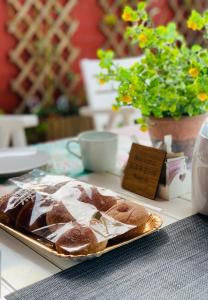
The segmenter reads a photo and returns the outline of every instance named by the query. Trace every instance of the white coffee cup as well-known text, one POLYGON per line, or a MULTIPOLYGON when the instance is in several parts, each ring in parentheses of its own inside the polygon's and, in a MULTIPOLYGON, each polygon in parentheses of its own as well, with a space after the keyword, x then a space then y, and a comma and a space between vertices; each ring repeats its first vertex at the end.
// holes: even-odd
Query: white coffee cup
POLYGON ((83 165, 86 170, 97 172, 113 171, 115 168, 118 142, 118 138, 117 134, 105 131, 87 131, 80 134, 77 139, 72 139, 68 141, 66 146, 68 151, 80 159, 82 159, 83 165), (74 142, 80 145, 80 149, 81 155, 74 152, 71 147, 74 142))

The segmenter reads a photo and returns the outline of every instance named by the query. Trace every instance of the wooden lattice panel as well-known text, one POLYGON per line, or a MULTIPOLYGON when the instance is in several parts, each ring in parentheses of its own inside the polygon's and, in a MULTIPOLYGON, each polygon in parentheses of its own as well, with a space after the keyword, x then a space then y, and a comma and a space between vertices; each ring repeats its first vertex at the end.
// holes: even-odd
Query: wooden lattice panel
POLYGON ((206 0, 169 0, 168 3, 173 12, 174 16, 173 21, 175 21, 178 25, 180 31, 186 36, 187 40, 190 45, 194 43, 202 43, 203 39, 202 35, 198 32, 192 32, 194 31, 188 29, 187 27, 186 20, 187 18, 190 14, 192 9, 194 9, 200 12, 202 12, 206 9, 208 9, 208 1, 206 0))
MULTIPOLYGON (((103 46, 104 49, 113 49, 118 57, 123 57, 127 55, 138 55, 138 47, 130 45, 129 42, 124 39, 125 25, 121 18, 121 14, 123 9, 125 5, 129 5, 135 7, 138 1, 132 0, 98 0, 98 5, 102 8, 103 14, 103 19, 100 25, 100 28, 106 39, 106 40, 103 46)), ((198 43, 202 43, 203 39, 202 34, 197 33, 192 31, 188 29, 186 24, 186 20, 190 13, 192 9, 195 9, 201 13, 204 9, 208 9, 208 0, 166 0, 170 8, 173 12, 173 19, 178 25, 179 30, 185 35, 189 44, 198 43)), ((151 7, 151 0, 149 0, 149 4, 151 7)), ((154 9, 154 3, 152 7, 154 9)))
POLYGON ((9 32, 17 39, 17 43, 14 49, 11 50, 10 57, 14 64, 18 67, 19 71, 18 75, 12 80, 12 88, 23 100, 21 105, 19 111, 23 110, 27 99, 35 95, 44 98, 46 91, 53 87, 53 82, 57 87, 57 89, 63 91, 67 94, 73 89, 79 79, 78 76, 73 76, 73 80, 68 81, 70 67, 77 57, 79 50, 72 45, 71 39, 77 28, 78 22, 72 19, 70 15, 71 11, 77 3, 77 0, 64 0, 60 1, 54 0, 7 0, 9 8, 10 16, 8 27, 9 32))
POLYGON ((101 8, 103 12, 103 17, 100 24, 100 29, 106 39, 103 48, 106 49, 111 49, 115 52, 117 57, 123 57, 127 55, 138 55, 139 51, 138 46, 132 45, 124 39, 125 25, 121 17, 122 12, 125 5, 127 4, 133 7, 138 3, 134 0, 113 0, 115 1, 107 0, 98 0, 98 3, 101 8))

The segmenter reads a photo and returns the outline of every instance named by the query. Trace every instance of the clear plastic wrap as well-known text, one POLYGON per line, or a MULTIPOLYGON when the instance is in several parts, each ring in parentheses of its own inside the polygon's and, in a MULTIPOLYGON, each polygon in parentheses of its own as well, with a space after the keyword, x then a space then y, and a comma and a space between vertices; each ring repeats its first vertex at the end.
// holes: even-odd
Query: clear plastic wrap
POLYGON ((109 241, 124 237, 127 238, 129 233, 129 237, 136 236, 148 220, 149 216, 148 212, 141 206, 137 204, 130 204, 115 193, 68 177, 48 175, 40 171, 36 170, 21 177, 13 178, 11 181, 15 184, 16 188, 13 192, 0 198, 0 222, 5 224, 22 232, 33 234, 36 237, 40 237, 44 240, 51 243, 56 251, 63 254, 74 254, 72 255, 95 253, 105 249, 109 241))

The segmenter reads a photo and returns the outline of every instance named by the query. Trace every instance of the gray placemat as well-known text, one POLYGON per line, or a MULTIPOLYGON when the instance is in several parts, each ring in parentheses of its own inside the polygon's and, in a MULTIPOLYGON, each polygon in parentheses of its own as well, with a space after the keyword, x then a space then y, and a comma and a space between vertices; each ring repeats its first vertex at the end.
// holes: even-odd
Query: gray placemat
POLYGON ((159 231, 149 236, 99 257, 68 269, 8 296, 7 299, 27 299, 31 300, 36 299, 58 300, 67 299, 79 300, 98 299, 145 299, 149 300, 154 299, 208 299, 208 218, 198 215, 196 215, 170 225, 159 231))

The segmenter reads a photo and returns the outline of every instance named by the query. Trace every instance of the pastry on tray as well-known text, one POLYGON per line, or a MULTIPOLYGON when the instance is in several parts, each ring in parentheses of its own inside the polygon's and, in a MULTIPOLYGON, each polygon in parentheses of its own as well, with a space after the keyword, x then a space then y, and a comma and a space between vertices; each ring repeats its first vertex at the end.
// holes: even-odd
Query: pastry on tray
POLYGON ((68 181, 64 182, 62 182, 54 185, 43 187, 45 188, 40 189, 40 191, 41 191, 48 194, 52 194, 58 191, 61 187, 65 185, 68 181))
POLYGON ((98 210, 102 211, 106 211, 111 208, 111 207, 117 203, 117 199, 113 193, 111 194, 113 195, 105 194, 104 189, 93 187, 87 188, 87 189, 81 186, 77 187, 80 189, 81 193, 79 200, 83 202, 91 204, 95 206, 98 210))
POLYGON ((10 225, 12 226, 14 222, 13 221, 18 213, 19 209, 18 207, 16 210, 16 212, 13 212, 14 216, 14 218, 10 215, 8 209, 7 210, 8 202, 9 200, 12 194, 12 193, 4 195, 0 199, 0 222, 6 225, 10 225))
POLYGON ((47 226, 46 219, 46 215, 48 211, 50 211, 53 205, 53 199, 47 196, 48 195, 43 195, 32 191, 31 196, 31 200, 26 203, 25 204, 20 211, 17 217, 16 222, 16 228, 19 229, 24 229, 31 232, 37 229, 47 226))
POLYGON ((22 231, 26 234, 32 233, 34 238, 42 238, 43 241, 52 243, 52 247, 56 249, 58 253, 64 254, 83 255, 94 253, 104 250, 106 248, 108 241, 117 242, 130 239, 142 234, 146 223, 149 218, 149 214, 144 207, 135 203, 126 201, 114 192, 72 179, 56 183, 56 178, 49 178, 53 184, 45 184, 43 175, 43 183, 30 186, 30 181, 26 178, 26 188, 18 188, 11 193, 0 198, 0 222, 17 230, 22 231))
POLYGON ((46 222, 49 227, 49 231, 50 230, 50 226, 52 231, 55 229, 58 229, 60 223, 61 224, 70 222, 75 221, 74 217, 71 215, 65 206, 61 201, 55 201, 51 210, 47 212, 46 217, 46 222))
POLYGON ((95 253, 102 250, 106 248, 107 244, 106 240, 98 243, 97 239, 93 231, 90 227, 82 225, 81 225, 77 223, 72 227, 74 228, 69 229, 62 234, 55 243, 55 246, 58 253, 67 254, 71 254, 76 255, 80 254, 84 255, 92 253, 95 253))
MULTIPOLYGON (((30 221, 33 210, 34 205, 34 201, 33 200, 31 200, 24 204, 24 207, 23 205, 20 211, 17 216, 15 224, 15 228, 18 229, 31 230, 34 228, 32 227, 36 228, 35 224, 31 224, 34 226, 30 226, 30 221)), ((39 226, 44 226, 44 222, 39 226)))
POLYGON ((22 189, 18 189, 0 198, 0 222, 10 226, 14 226, 16 222, 17 217, 26 202, 33 200, 34 200, 34 196, 35 194, 27 190, 22 189))
POLYGON ((46 195, 40 194, 33 190, 22 189, 18 189, 11 193, 0 198, 0 221, 6 225, 13 227, 17 229, 23 229, 28 231, 32 231, 36 229, 41 227, 46 226, 46 211, 49 210, 49 206, 52 205, 52 200, 46 195))
POLYGON ((98 210, 102 211, 106 211, 112 207, 112 206, 116 204, 118 199, 113 195, 105 194, 105 190, 100 188, 92 188, 92 199, 93 203, 98 210))
POLYGON ((116 220, 125 224, 133 225, 137 226, 136 227, 127 232, 122 235, 117 237, 116 239, 121 240, 133 238, 143 233, 144 228, 149 218, 149 214, 145 208, 137 203, 124 201, 119 201, 118 203, 109 209, 109 210, 105 213, 116 220))

